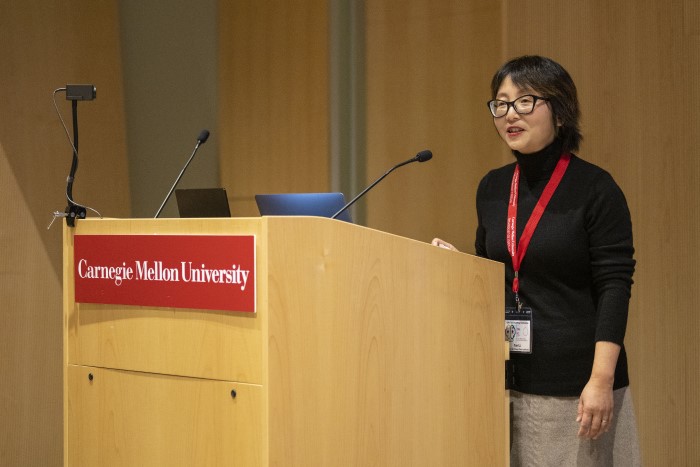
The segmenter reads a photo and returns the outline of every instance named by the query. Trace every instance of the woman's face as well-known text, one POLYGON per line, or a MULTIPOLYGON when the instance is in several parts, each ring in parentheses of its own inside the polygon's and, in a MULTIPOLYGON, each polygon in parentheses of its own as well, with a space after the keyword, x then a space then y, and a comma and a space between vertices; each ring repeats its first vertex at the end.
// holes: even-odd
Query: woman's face
MULTIPOLYGON (((494 118, 494 124, 500 136, 512 150, 525 154, 529 154, 539 151, 554 141, 557 132, 549 102, 542 100, 537 100, 533 111, 525 115, 518 114, 511 105, 504 117, 494 118)), ((529 95, 541 96, 532 89, 517 87, 508 75, 499 87, 496 99, 511 102, 524 95, 529 95)))

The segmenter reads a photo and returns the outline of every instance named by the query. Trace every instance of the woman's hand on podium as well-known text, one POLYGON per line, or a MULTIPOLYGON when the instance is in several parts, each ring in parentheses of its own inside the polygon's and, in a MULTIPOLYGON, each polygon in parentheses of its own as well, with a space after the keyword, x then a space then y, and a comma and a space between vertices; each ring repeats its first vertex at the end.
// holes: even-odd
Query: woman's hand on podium
POLYGON ((438 238, 434 238, 431 243, 434 246, 458 252, 459 250, 456 248, 451 244, 443 240, 438 238))

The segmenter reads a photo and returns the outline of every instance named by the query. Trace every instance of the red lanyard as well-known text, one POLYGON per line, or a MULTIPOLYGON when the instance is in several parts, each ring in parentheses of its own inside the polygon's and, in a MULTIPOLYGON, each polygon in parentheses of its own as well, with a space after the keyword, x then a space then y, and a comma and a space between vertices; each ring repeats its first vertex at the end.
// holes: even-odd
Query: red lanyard
POLYGON ((526 225, 516 248, 516 224, 518 201, 518 192, 520 173, 519 165, 516 164, 511 184, 507 223, 506 240, 507 248, 512 260, 514 272, 514 277, 512 287, 519 309, 521 305, 518 294, 519 288, 519 270, 533 234, 549 202, 565 173, 570 161, 570 153, 561 155, 552 175, 537 203, 526 225))

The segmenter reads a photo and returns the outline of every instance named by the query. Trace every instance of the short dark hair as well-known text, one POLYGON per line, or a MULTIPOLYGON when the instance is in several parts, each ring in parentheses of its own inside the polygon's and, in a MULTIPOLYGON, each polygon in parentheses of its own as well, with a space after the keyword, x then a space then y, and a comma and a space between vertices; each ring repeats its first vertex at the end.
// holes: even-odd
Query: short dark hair
POLYGON ((582 138, 579 121, 580 117, 580 111, 576 87, 569 73, 559 64, 553 60, 545 57, 533 55, 527 55, 512 59, 506 63, 494 74, 491 84, 492 99, 495 99, 499 89, 504 79, 509 76, 516 86, 523 88, 529 88, 547 98, 550 103, 555 122, 561 125, 558 129, 558 137, 561 141, 565 152, 577 151, 582 138))

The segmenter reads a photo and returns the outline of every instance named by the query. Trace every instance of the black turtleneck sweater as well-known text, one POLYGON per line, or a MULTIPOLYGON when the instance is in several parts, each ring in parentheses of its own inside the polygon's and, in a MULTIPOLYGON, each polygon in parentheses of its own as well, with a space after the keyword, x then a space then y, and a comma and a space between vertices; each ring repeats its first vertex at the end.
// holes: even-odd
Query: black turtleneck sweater
MULTIPOLYGON (((572 155, 568 169, 545 211, 534 233, 519 273, 521 299, 533 312, 532 328, 533 338, 531 354, 511 353, 515 371, 515 389, 525 393, 556 396, 579 396, 591 374, 596 341, 607 341, 623 345, 634 267, 632 233, 630 215, 624 195, 609 173, 594 165, 572 155)), ((508 200, 515 162, 488 173, 482 180, 477 191, 478 226, 475 245, 477 255, 505 263, 506 306, 515 306, 512 289, 513 267, 506 245, 506 224, 508 200)), ((556 142, 536 154, 514 153, 521 170, 517 219, 517 236, 518 240, 560 156, 560 142, 556 142)), ((616 366, 614 386, 615 390, 628 385, 627 360, 623 346, 616 366)))

